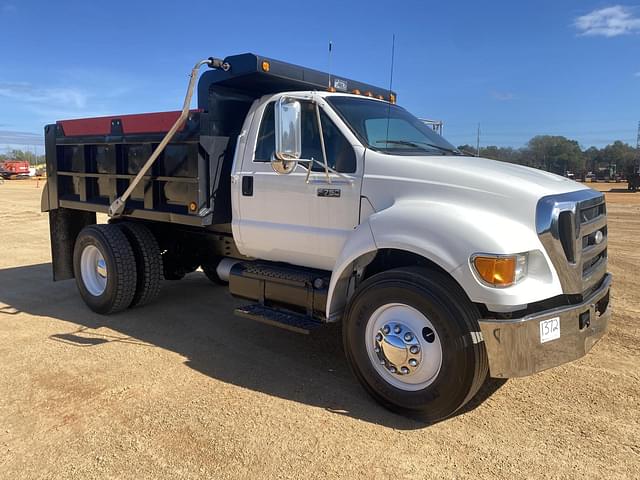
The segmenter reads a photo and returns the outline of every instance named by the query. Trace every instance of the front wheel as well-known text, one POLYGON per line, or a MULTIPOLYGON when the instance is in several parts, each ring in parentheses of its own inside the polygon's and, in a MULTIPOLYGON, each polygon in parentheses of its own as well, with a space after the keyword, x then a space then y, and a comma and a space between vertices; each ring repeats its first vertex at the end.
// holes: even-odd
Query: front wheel
POLYGON ((477 310, 455 282, 443 273, 416 267, 394 269, 374 275, 362 284, 348 306, 343 327, 343 339, 346 356, 355 375, 369 393, 379 402, 388 408, 401 413, 416 414, 429 422, 435 422, 450 416, 472 398, 485 381, 488 368, 486 353, 479 331, 477 310))

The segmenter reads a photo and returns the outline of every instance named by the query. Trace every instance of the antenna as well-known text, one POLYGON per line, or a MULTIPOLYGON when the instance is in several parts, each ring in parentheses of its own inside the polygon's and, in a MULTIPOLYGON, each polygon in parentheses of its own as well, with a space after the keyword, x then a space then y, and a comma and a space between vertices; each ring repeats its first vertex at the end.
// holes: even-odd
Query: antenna
POLYGON ((331 82, 331 75, 332 45, 332 41, 329 41, 328 48, 328 89, 331 90, 332 83, 331 82))
POLYGON ((394 62, 395 46, 395 35, 393 33, 392 38, 391 60, 390 71, 389 94, 388 112, 386 134, 386 145, 388 148, 389 132, 390 119, 391 103, 392 87, 393 81, 394 62))
POLYGON ((480 123, 478 123, 477 130, 477 138, 476 153, 476 157, 479 157, 480 155, 480 123))

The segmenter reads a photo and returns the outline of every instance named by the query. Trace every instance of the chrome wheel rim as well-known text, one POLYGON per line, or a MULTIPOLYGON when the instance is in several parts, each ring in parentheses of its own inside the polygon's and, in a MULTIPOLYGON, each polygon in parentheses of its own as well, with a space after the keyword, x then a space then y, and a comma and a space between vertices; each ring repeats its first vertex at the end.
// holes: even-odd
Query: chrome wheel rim
POLYGON ((83 283, 88 292, 94 296, 99 296, 103 294, 106 288, 108 276, 106 261, 98 248, 93 245, 89 245, 84 248, 81 257, 81 274, 83 283))
POLYGON ((379 307, 371 316, 367 324, 365 336, 366 348, 370 360, 377 373, 392 386, 407 391, 417 391, 425 388, 437 378, 442 364, 442 346, 438 335, 431 321, 416 309, 408 305, 399 303, 391 303, 379 307))

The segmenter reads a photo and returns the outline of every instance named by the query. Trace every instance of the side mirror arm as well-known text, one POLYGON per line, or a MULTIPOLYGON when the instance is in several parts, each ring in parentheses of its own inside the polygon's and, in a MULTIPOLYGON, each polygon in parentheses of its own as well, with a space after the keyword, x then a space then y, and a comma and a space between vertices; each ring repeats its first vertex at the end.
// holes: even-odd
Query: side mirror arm
MULTIPOLYGON (((319 104, 314 101, 316 117, 318 125, 320 141, 324 164, 325 173, 327 181, 330 185, 332 183, 330 177, 325 145, 323 131, 321 121, 319 104)), ((307 175, 307 182, 309 177, 311 169, 309 169, 307 175)))

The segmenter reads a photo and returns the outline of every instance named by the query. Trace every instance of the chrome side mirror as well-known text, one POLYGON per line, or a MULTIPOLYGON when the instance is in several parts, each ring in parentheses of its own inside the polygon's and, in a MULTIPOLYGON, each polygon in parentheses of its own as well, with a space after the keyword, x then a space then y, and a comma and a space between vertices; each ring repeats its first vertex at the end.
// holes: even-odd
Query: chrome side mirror
POLYGON ((277 102, 275 106, 275 152, 271 162, 272 167, 276 173, 283 174, 291 173, 295 169, 301 154, 301 105, 299 101, 291 98, 281 97, 277 102))

